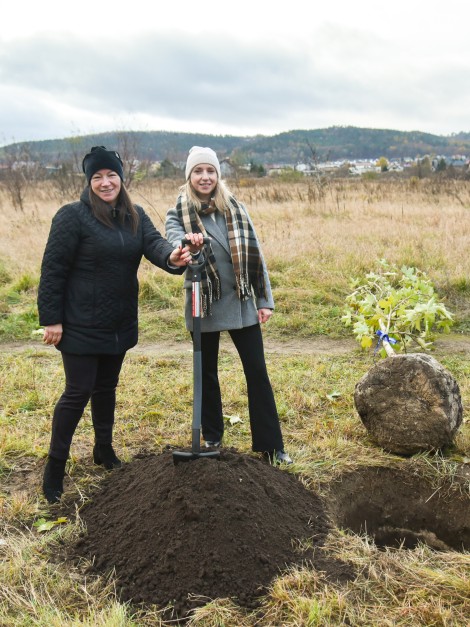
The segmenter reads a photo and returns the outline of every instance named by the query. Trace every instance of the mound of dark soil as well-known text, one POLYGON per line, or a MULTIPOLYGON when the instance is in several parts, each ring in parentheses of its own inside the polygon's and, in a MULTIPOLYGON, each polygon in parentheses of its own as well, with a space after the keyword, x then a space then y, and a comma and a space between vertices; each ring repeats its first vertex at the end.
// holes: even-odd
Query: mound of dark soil
POLYGON ((200 459, 174 465, 171 451, 140 458, 109 474, 89 503, 79 512, 88 529, 72 549, 72 558, 84 557, 94 561, 88 571, 102 573, 115 569, 118 590, 123 601, 157 604, 162 607, 174 606, 174 615, 184 617, 194 608, 216 598, 231 598, 241 606, 254 607, 273 579, 289 566, 308 562, 329 577, 339 579, 352 576, 349 567, 326 556, 321 547, 330 528, 320 498, 304 487, 294 475, 274 467, 257 458, 222 449, 220 459, 200 459), (300 548, 302 542, 308 543, 309 548, 300 548))

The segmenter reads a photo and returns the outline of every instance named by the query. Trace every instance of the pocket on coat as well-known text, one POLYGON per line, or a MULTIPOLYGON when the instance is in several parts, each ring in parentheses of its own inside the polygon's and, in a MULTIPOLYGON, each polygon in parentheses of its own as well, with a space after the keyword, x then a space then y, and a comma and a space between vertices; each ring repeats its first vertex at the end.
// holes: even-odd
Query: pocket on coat
POLYGON ((94 282, 91 280, 82 280, 70 283, 68 287, 65 305, 65 318, 67 322, 80 325, 85 325, 93 321, 95 305, 94 290, 94 282))

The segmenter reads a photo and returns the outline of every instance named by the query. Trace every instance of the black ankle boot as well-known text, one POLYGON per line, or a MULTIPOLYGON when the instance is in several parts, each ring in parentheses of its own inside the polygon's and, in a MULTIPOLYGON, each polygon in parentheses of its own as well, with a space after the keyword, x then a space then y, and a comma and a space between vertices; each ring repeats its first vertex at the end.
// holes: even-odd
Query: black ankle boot
POLYGON ((63 493, 63 481, 65 473, 66 460, 60 460, 53 457, 49 456, 45 467, 43 479, 43 492, 46 499, 50 504, 58 503, 63 493))
POLYGON ((122 463, 116 455, 114 450, 111 444, 105 444, 95 443, 93 451, 93 459, 95 464, 100 465, 104 465, 105 469, 110 470, 121 467, 122 463))

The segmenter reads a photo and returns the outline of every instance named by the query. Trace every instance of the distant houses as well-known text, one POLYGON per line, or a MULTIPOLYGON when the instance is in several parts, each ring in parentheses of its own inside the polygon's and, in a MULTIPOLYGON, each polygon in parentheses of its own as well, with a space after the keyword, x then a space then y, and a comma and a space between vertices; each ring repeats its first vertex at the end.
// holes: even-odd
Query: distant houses
MULTIPOLYGON (((356 177, 366 175, 376 175, 380 173, 395 173, 399 174, 408 171, 413 174, 416 169, 420 176, 426 173, 446 171, 465 174, 470 171, 470 158, 465 155, 425 155, 424 157, 408 158, 389 160, 384 157, 373 159, 357 159, 310 162, 293 164, 289 163, 272 163, 262 164, 244 163, 235 165, 229 157, 221 158, 220 163, 222 177, 227 179, 243 176, 262 176, 275 177, 295 174, 298 177, 333 176, 342 177, 347 176, 356 177)), ((144 177, 149 176, 176 178, 184 176, 185 161, 172 162, 168 160, 151 162, 140 161, 135 159, 129 162, 129 175, 135 175, 140 171, 144 177)), ((47 176, 53 176, 59 174, 66 165, 58 163, 41 165, 34 161, 15 161, 8 164, 0 162, 0 177, 6 176, 9 171, 25 172, 38 174, 41 170, 47 176)), ((70 172, 74 174, 82 174, 76 170, 76 166, 72 165, 70 172)))
POLYGON ((268 164, 267 169, 267 175, 274 177, 293 169, 307 176, 315 176, 320 174, 341 175, 348 174, 352 176, 360 176, 369 173, 391 172, 401 173, 413 167, 417 167, 427 162, 432 171, 444 170, 451 168, 462 171, 470 170, 470 158, 465 155, 456 155, 452 156, 445 156, 406 158, 389 161, 383 157, 378 159, 342 160, 313 163, 299 163, 294 166, 287 164, 268 164))
POLYGON ((440 169, 454 168, 461 169, 469 169, 469 159, 464 155, 454 155, 452 156, 438 155, 433 157, 431 162, 433 170, 436 171, 440 169))

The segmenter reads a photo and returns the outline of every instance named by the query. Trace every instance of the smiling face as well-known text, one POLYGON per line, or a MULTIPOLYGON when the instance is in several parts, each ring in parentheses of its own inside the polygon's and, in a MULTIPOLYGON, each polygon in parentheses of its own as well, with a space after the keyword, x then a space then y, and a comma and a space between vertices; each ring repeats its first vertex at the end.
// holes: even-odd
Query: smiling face
POLYGON ((202 201, 209 202, 213 192, 217 184, 218 178, 216 169, 211 164, 199 164, 192 169, 190 176, 190 182, 196 194, 202 201))
POLYGON ((122 181, 118 174, 112 170, 108 169, 102 169, 94 173, 90 181, 90 187, 95 194, 105 202, 114 207, 116 206, 117 200, 121 189, 122 181))

